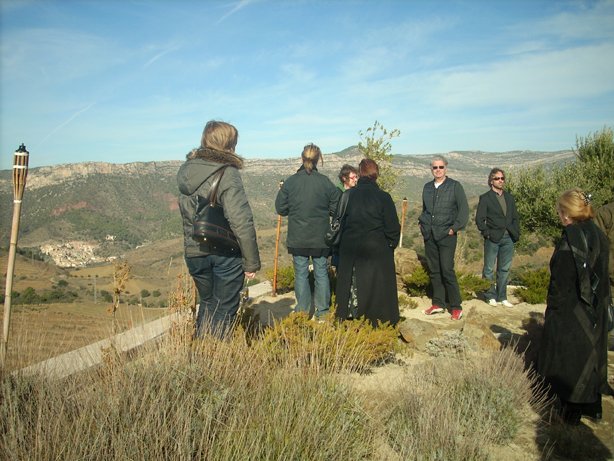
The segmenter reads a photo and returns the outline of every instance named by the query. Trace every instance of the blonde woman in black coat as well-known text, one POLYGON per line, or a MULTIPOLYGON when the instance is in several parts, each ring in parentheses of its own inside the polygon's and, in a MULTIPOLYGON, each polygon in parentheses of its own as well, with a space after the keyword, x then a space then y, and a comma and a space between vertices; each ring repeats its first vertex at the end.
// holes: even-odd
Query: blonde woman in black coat
POLYGON ((363 159, 359 166, 360 177, 356 187, 346 192, 350 194, 345 214, 339 251, 340 259, 337 283, 337 317, 341 319, 366 317, 375 326, 379 323, 389 322, 394 325, 399 321, 399 313, 394 258, 394 251, 400 239, 400 225, 394 204, 390 195, 378 187, 377 182, 379 171, 378 165, 373 160, 363 159))
POLYGON ((609 250, 607 238, 593 222, 594 212, 590 202, 590 197, 579 189, 572 189, 562 194, 557 203, 557 211, 564 227, 560 242, 556 246, 550 262, 551 279, 548 291, 543 334, 537 368, 558 400, 561 415, 567 423, 578 425, 583 414, 598 420, 602 417, 601 396, 613 393, 607 382, 607 307, 609 302, 608 257, 609 250))

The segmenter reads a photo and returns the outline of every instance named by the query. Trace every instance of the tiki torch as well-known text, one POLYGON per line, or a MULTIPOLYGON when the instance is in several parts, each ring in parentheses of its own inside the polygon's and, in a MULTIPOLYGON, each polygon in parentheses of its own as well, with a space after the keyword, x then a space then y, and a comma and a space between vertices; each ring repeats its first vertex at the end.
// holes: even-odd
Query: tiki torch
POLYGON ((3 334, 2 341, 0 345, 0 363, 4 369, 7 350, 10 320, 11 306, 11 296, 13 280, 15 258, 19 227, 22 199, 26 183, 28 168, 29 153, 26 148, 22 143, 14 154, 13 175, 14 196, 13 215, 6 278, 4 307, 3 330, 3 334))
POLYGON ((407 198, 405 197, 402 202, 402 207, 401 226, 400 235, 399 248, 402 248, 403 234, 405 218, 408 204, 407 198))
MULTIPOLYGON (((282 216, 278 215, 277 225, 275 246, 274 261, 273 278, 272 285, 272 296, 274 297, 276 296, 277 284, 278 260, 278 258, 280 235, 282 222, 282 216)), ((282 179, 279 183, 279 188, 280 190, 284 182, 282 179)))

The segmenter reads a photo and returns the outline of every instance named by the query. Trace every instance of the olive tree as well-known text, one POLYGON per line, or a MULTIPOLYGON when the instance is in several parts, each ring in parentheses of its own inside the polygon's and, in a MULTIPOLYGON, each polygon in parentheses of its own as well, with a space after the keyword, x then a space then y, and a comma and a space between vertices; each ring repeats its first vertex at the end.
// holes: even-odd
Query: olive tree
POLYGON ((530 167, 510 172, 508 186, 509 191, 515 196, 521 223, 521 232, 525 236, 530 233, 538 234, 553 240, 559 236, 561 231, 558 216, 555 208, 556 202, 561 193, 574 187, 578 187, 590 194, 595 208, 614 199, 614 175, 610 174, 611 167, 614 163, 614 142, 613 133, 610 128, 605 128, 600 131, 576 139, 575 158, 572 162, 546 169, 542 166, 530 167))
POLYGON ((398 173, 392 169, 392 155, 391 150, 392 148, 391 141, 400 135, 400 130, 394 129, 389 131, 380 123, 376 120, 373 125, 365 130, 358 132, 361 140, 358 144, 358 148, 364 157, 375 161, 379 167, 380 176, 378 182, 381 189, 391 193, 396 184, 398 173))

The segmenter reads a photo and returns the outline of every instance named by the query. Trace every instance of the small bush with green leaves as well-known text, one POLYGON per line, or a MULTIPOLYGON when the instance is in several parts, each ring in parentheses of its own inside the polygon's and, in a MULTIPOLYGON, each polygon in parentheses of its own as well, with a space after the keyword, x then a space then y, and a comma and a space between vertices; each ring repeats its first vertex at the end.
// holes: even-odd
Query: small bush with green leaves
MULTIPOLYGON (((277 273, 277 282, 276 289, 277 293, 286 293, 294 290, 294 271, 292 266, 287 266, 283 267, 279 267, 277 273)), ((271 269, 266 272, 266 278, 272 282, 274 276, 273 269, 271 269)))
POLYGON ((458 277, 458 281, 461 293, 461 297, 463 301, 469 300, 478 297, 479 294, 487 290, 491 283, 490 281, 482 278, 474 274, 469 274, 461 273, 458 277))
MULTIPOLYGON (((426 296, 430 283, 430 276, 424 267, 419 266, 408 276, 402 278, 407 293, 411 296, 426 296)), ((462 300, 468 300, 477 296, 480 292, 484 291, 490 286, 490 282, 472 274, 458 273, 458 279, 462 300)))
POLYGON ((529 270, 518 273, 518 277, 522 286, 522 287, 516 289, 514 293, 518 298, 525 302, 532 304, 538 304, 545 303, 549 284, 550 276, 549 269, 545 267, 537 270, 529 270))
POLYGON ((383 363, 392 358, 400 346, 397 329, 386 323, 375 328, 365 319, 341 322, 334 320, 333 314, 323 323, 311 322, 306 313, 293 313, 275 324, 273 328, 266 330, 260 342, 255 346, 262 348, 274 363, 295 363, 300 366, 330 371, 365 371, 371 366, 383 363))
POLYGON ((403 277, 403 281, 405 288, 407 292, 410 296, 424 296, 427 294, 427 290, 430 283, 430 278, 428 272, 422 266, 418 266, 410 275, 403 277))

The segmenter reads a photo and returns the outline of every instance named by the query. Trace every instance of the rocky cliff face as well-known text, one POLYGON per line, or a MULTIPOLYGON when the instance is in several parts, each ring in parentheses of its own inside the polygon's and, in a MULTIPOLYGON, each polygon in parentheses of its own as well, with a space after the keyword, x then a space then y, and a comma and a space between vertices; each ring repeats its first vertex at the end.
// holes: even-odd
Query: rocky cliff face
MULTIPOLYGON (((38 189, 43 187, 60 185, 63 183, 70 182, 86 178, 93 175, 114 175, 136 177, 150 174, 155 175, 168 176, 175 175, 182 161, 164 161, 162 162, 143 162, 120 164, 97 162, 76 163, 34 168, 29 171, 27 181, 27 189, 32 190, 38 189)), ((0 179, 0 184, 5 184, 9 182, 10 178, 0 179)))
MULTIPOLYGON (((130 249, 148 240, 152 242, 180 237, 182 232, 177 202, 176 172, 184 160, 115 164, 100 162, 77 163, 35 168, 29 171, 26 190, 23 201, 19 243, 22 247, 47 245, 49 255, 61 265, 80 265, 84 261, 93 261, 96 253, 100 251, 97 247, 110 234, 130 249)), ((472 152, 453 152, 446 154, 450 163, 450 176, 462 181, 468 196, 475 197, 483 191, 488 172, 494 165, 509 170, 521 165, 552 164, 573 159, 573 152, 515 152, 502 153, 472 152)), ((283 159, 246 159, 243 174, 244 183, 259 231, 273 227, 277 220, 273 204, 280 179, 285 179, 296 171, 301 163, 299 155, 283 159)), ((431 178, 429 165, 431 156, 414 156, 396 155, 392 161, 399 174, 396 197, 405 197, 418 207, 423 183, 431 178)), ((0 171, 0 246, 8 247, 12 214, 12 179, 10 170, 0 171)), ((337 175, 343 163, 357 165, 362 157, 356 146, 338 153, 326 154, 319 170, 337 183, 337 175)))
MULTIPOLYGON (((183 160, 172 160, 156 162, 140 162, 119 164, 100 162, 91 162, 67 164, 34 168, 29 171, 27 182, 27 189, 32 190, 50 186, 57 186, 63 183, 85 179, 94 175, 106 175, 127 176, 133 178, 148 175, 164 177, 174 177, 183 160)), ((474 151, 460 151, 445 154, 450 163, 450 169, 458 179, 472 181, 477 180, 477 176, 495 166, 507 169, 512 169, 520 165, 527 166, 542 164, 550 164, 568 161, 573 158, 573 151, 543 152, 516 151, 501 153, 474 151)), ((250 175, 286 177, 294 173, 301 163, 300 156, 282 159, 245 159, 244 171, 250 175)), ((400 175, 420 177, 428 176, 428 166, 431 155, 398 155, 394 157, 393 163, 400 175)), ((324 154, 324 165, 319 168, 333 176, 346 163, 357 165, 362 157, 357 147, 347 149, 342 153, 324 154)), ((11 187, 11 179, 8 169, 0 173, 0 191, 11 187)), ((483 182, 483 177, 478 180, 483 182)))

